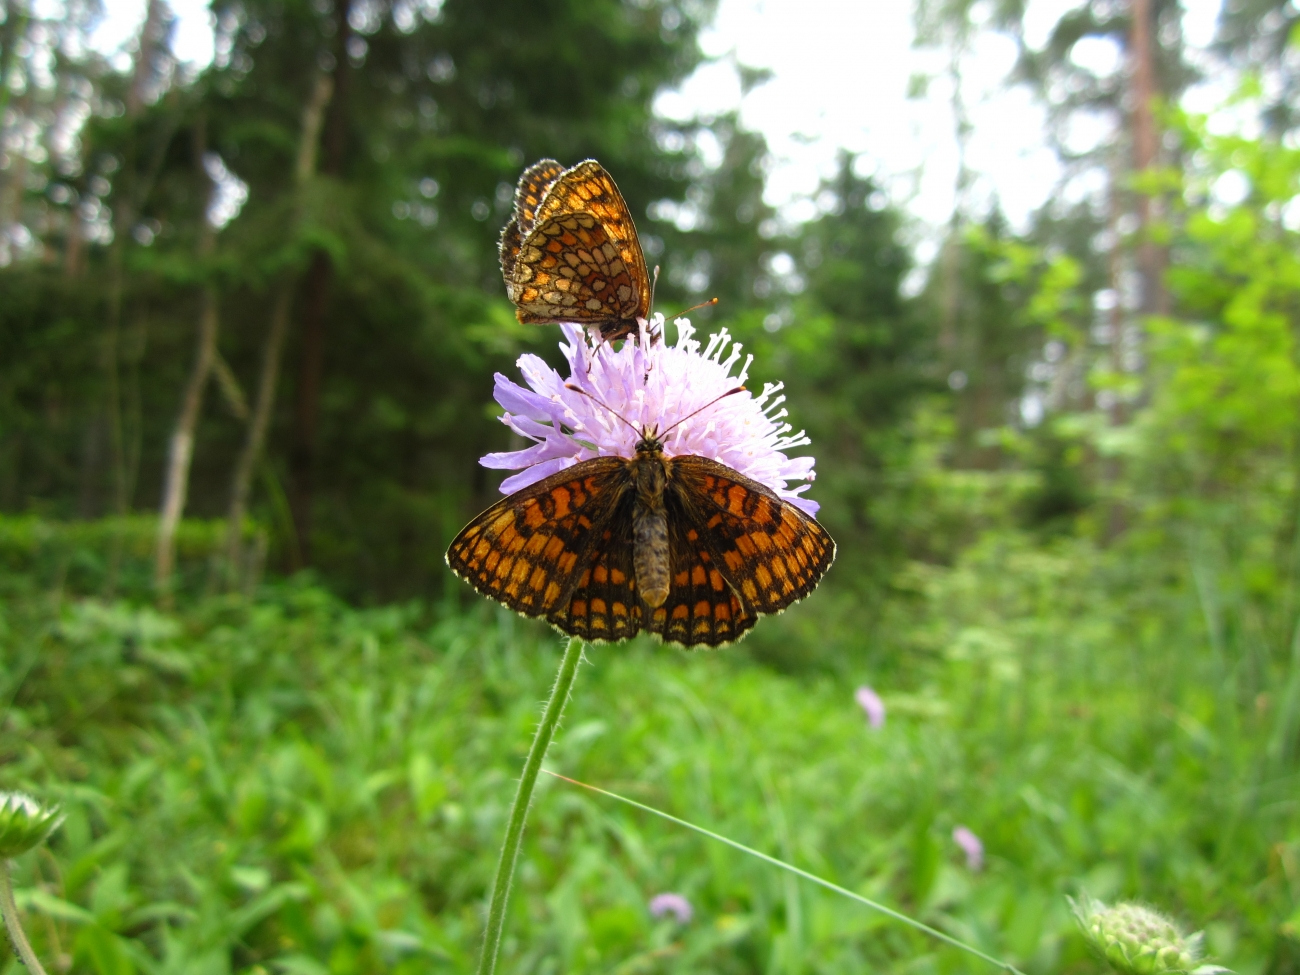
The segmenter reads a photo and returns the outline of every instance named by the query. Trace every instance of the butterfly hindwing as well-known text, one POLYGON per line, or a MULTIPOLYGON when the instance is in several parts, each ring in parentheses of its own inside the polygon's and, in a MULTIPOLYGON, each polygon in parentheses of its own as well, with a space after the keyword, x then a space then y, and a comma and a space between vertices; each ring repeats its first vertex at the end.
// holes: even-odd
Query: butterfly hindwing
POLYGON ((671 573, 669 595, 664 605, 653 611, 647 627, 665 640, 689 647, 702 644, 712 647, 722 646, 739 640, 756 622, 757 614, 747 609, 729 582, 719 569, 709 545, 682 506, 675 503, 671 494, 666 499, 668 512, 671 573))
POLYGON ((575 465, 506 497, 476 517, 453 541, 446 556, 450 568, 481 592, 527 616, 545 616, 564 603, 589 565, 590 551, 600 538, 629 485, 625 461, 616 457, 598 457, 575 465))
POLYGON ((780 612, 813 591, 835 557, 835 544, 823 527, 812 518, 765 486, 716 461, 698 456, 674 457, 667 490, 681 511, 681 522, 698 535, 719 571, 749 611, 760 615, 780 612))
POLYGON ((635 635, 642 627, 644 607, 638 595, 632 556, 632 515, 634 496, 628 491, 608 520, 599 538, 587 554, 587 567, 562 606, 548 616, 548 621, 565 633, 594 642, 618 641, 635 635))

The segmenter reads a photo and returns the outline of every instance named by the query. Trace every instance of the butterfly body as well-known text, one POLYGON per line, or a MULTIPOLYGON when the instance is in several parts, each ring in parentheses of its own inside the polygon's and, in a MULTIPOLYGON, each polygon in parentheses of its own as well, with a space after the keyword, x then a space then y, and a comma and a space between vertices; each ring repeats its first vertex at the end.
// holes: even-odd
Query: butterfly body
POLYGON ((643 629, 683 646, 720 646, 741 638, 761 615, 779 612, 811 592, 834 559, 835 544, 816 521, 763 485, 711 459, 693 455, 667 457, 658 438, 644 434, 631 458, 603 456, 583 461, 503 499, 475 518, 454 540, 446 553, 449 566, 479 591, 528 616, 543 618, 565 633, 597 642, 627 639, 643 629))
POLYGON ((649 318, 650 282, 635 225, 627 206, 614 181, 596 160, 588 160, 568 169, 547 158, 532 165, 521 177, 515 194, 514 215, 503 230, 499 248, 501 268, 508 296, 515 305, 517 320, 529 324, 572 322, 598 328, 607 341, 636 334, 639 321, 649 318))

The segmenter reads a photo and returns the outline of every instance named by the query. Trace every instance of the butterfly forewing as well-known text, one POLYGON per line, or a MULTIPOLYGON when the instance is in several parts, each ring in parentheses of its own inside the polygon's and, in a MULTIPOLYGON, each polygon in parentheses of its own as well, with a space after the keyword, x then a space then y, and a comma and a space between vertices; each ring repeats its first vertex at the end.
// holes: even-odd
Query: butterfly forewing
POLYGON ((499 254, 502 272, 508 288, 513 278, 523 237, 532 229, 538 208, 547 190, 562 173, 564 167, 553 159, 543 159, 529 167, 520 177, 514 198, 513 215, 503 230, 499 246, 499 254))
POLYGON ((637 332, 637 319, 649 317, 650 282, 635 226, 624 199, 610 175, 593 159, 557 173, 559 163, 544 159, 525 172, 516 191, 515 213, 503 232, 500 247, 501 266, 509 298, 517 307, 517 318, 524 323, 574 322, 599 327, 606 338, 617 339, 637 332))
POLYGON ((714 566, 729 583, 748 609, 759 615, 780 612, 813 591, 835 557, 835 544, 826 531, 811 517, 760 484, 715 461, 697 455, 674 458, 669 487, 672 502, 680 509, 678 520, 698 535, 714 566))
POLYGON ((521 175, 514 198, 514 212, 521 234, 526 235, 532 230, 539 209, 548 192, 564 171, 564 166, 552 159, 543 159, 532 165, 521 175))
POLYGON ((629 484, 625 471, 626 462, 616 457, 601 457, 579 463, 505 498, 479 515, 454 539, 446 554, 449 566, 477 590, 528 616, 545 616, 568 601, 569 595, 590 567, 590 551, 603 534, 629 484))

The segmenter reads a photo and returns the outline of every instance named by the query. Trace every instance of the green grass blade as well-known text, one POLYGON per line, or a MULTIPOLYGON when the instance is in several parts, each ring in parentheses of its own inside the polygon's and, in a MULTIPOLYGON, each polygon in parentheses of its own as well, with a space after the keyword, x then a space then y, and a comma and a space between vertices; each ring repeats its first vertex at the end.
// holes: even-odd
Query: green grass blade
POLYGON ((695 824, 629 798, 543 768, 541 771, 553 777, 618 801, 686 828, 780 868, 885 915, 927 935, 979 958, 1014 975, 1023 975, 1014 966, 987 954, 939 930, 907 916, 888 907, 785 862, 695 824))

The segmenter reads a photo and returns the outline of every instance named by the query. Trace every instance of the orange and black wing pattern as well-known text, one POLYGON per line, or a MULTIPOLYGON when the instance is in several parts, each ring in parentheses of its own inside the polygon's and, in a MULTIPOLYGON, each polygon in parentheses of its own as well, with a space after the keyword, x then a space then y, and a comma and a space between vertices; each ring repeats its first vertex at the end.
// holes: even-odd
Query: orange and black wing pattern
POLYGON ((630 487, 625 461, 616 457, 600 457, 579 463, 499 501, 470 522, 452 542, 445 557, 451 569, 480 592, 525 615, 547 617, 561 607, 569 607, 569 597, 591 567, 592 550, 606 535, 609 523, 630 487))
MULTIPOLYGON (((728 612, 719 593, 712 604, 712 622, 704 617, 705 591, 718 591, 710 574, 715 569, 738 599, 747 620, 756 615, 776 614, 812 593, 835 558, 835 543, 817 521, 766 487, 719 463, 699 456, 674 457, 666 493, 670 520, 684 526, 685 537, 706 569, 710 585, 695 587, 701 597, 688 611, 692 637, 699 631, 699 641, 713 646, 712 639, 728 631, 717 628, 728 612)), ((732 629, 738 634, 753 623, 737 629, 736 609, 731 607, 732 629)), ((674 573, 680 575, 674 552, 674 573)), ((676 578, 670 601, 676 597, 676 578)))
POLYGON ((629 491, 623 498, 588 555, 587 564, 566 602, 547 617, 548 621, 565 633, 593 642, 614 642, 633 637, 642 628, 645 609, 637 591, 632 552, 634 495, 629 491))
POLYGON ((652 611, 647 628, 667 642, 677 643, 687 647, 698 646, 720 647, 739 640, 757 621, 758 615, 745 605, 732 585, 719 569, 709 543, 682 508, 669 504, 671 576, 669 595, 664 605, 652 611))
POLYGON ((649 317, 650 281, 633 219, 612 177, 593 159, 554 175, 555 162, 543 159, 524 173, 516 194, 515 214, 503 232, 500 249, 503 277, 519 322, 539 324, 570 322, 599 327, 606 339, 617 339, 637 332, 637 319, 649 317))

